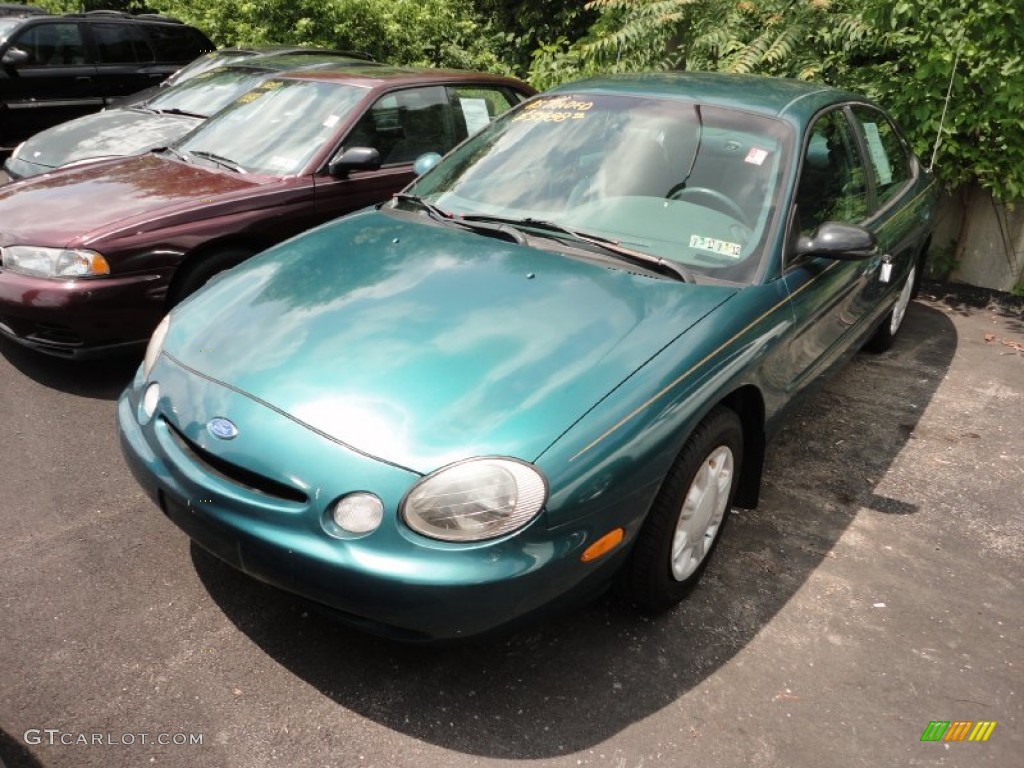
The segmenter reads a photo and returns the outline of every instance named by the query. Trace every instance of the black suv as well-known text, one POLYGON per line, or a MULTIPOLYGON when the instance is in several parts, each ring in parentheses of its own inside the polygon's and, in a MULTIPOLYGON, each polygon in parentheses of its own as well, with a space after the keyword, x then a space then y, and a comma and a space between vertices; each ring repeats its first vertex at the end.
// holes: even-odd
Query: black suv
POLYGON ((13 148, 18 142, 38 131, 101 108, 109 101, 143 89, 162 80, 186 63, 215 47, 203 33, 174 19, 148 14, 134 16, 114 11, 96 11, 87 13, 55 16, 0 17, 0 151, 13 148))

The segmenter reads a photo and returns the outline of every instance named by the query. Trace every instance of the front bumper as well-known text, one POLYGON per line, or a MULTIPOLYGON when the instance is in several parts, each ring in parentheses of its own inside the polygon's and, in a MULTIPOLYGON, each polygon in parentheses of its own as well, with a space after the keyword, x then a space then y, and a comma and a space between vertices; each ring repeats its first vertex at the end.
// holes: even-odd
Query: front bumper
POLYGON ((140 420, 140 402, 145 385, 140 375, 119 400, 118 413, 122 450, 135 477, 164 513, 202 547, 250 576, 332 608, 341 620, 367 631, 401 640, 423 642, 480 635, 534 613, 597 592, 611 575, 613 559, 585 564, 578 557, 594 536, 584 524, 550 531, 543 513, 524 529, 502 539, 471 544, 444 543, 416 535, 397 518, 398 503, 420 475, 360 454, 321 435, 249 397, 189 373, 162 357, 150 379, 159 383, 162 395, 153 418, 140 420), (385 504, 385 521, 370 535, 339 538, 325 532, 329 504, 349 491, 375 492, 385 504), (215 440, 204 427, 214 415, 231 419, 240 435, 231 441, 215 440))
POLYGON ((164 301, 170 274, 157 273, 72 280, 39 278, 0 269, 0 333, 18 343, 57 356, 77 359, 105 354, 124 348, 134 348, 144 344, 166 310, 164 301))

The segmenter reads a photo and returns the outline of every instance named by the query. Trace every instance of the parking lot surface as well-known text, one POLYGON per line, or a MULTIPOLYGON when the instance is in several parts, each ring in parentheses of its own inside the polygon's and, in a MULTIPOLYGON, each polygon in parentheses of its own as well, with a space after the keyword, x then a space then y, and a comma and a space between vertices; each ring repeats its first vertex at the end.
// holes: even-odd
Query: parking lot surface
POLYGON ((246 578, 198 549, 138 490, 119 456, 113 403, 138 361, 73 365, 0 343, 0 765, 89 767, 426 766, 725 766, 1019 766, 1024 718, 1024 320, 1020 303, 972 302, 942 286, 926 286, 893 350, 879 356, 860 354, 807 403, 769 448, 767 481, 759 509, 734 514, 706 579, 686 603, 659 619, 643 618, 611 597, 507 637, 447 648, 416 648, 391 644, 336 625, 293 598, 246 578), (920 740, 932 721, 996 722, 986 742, 920 740))

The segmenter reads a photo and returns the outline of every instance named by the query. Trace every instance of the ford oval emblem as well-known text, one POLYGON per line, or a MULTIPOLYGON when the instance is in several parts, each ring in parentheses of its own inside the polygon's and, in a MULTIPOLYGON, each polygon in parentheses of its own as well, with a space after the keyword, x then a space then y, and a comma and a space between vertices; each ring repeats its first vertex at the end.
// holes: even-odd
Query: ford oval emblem
POLYGON ((220 417, 216 417, 207 422, 207 429, 213 437, 223 440, 230 440, 234 438, 238 435, 238 429, 230 420, 220 417))

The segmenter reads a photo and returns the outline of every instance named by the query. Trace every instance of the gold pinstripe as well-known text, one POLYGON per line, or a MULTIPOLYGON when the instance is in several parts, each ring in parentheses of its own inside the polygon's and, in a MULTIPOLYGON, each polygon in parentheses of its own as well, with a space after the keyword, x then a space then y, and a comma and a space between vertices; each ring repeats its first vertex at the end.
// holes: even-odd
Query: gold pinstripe
POLYGON ((692 366, 646 401, 621 419, 590 443, 570 458, 570 462, 575 460, 601 442, 684 380, 753 327, 807 288, 821 279, 842 262, 836 260, 814 279, 810 280, 793 293, 788 294, 773 306, 743 328, 718 347, 692 366))

